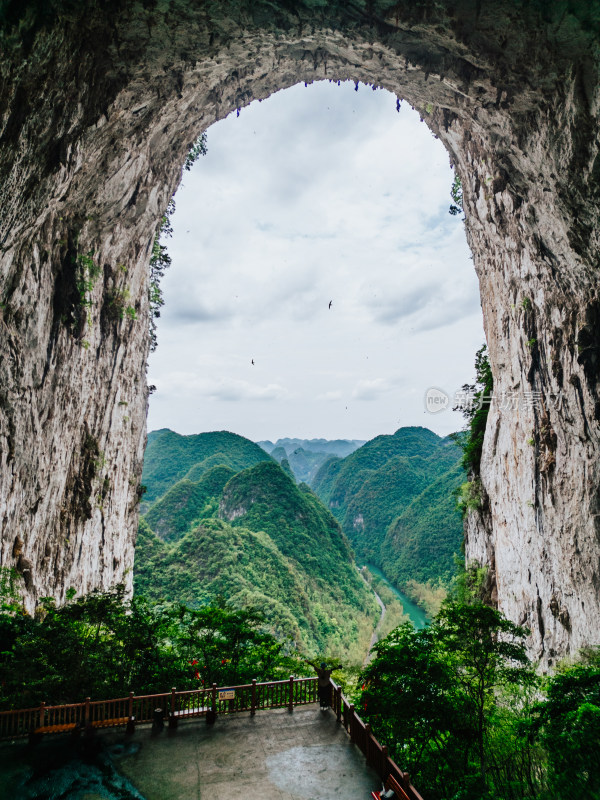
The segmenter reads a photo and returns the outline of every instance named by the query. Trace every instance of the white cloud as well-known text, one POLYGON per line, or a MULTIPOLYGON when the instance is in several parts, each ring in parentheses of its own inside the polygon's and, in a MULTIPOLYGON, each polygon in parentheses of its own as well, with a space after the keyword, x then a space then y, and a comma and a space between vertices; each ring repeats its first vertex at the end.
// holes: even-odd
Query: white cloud
POLYGON ((318 399, 322 399, 331 402, 339 401, 342 397, 342 393, 339 391, 329 391, 318 395, 318 399))
POLYGON ((148 381, 159 386, 150 403, 149 428, 172 427, 185 433, 225 427, 256 439, 290 435, 365 438, 393 430, 400 424, 432 424, 441 434, 460 427, 462 418, 451 413, 423 420, 422 396, 427 386, 435 384, 453 390, 472 378, 474 353, 483 340, 477 282, 460 220, 447 214, 452 173, 443 147, 405 104, 397 115, 395 97, 383 91, 324 83, 293 87, 210 127, 207 153, 184 178, 185 186, 177 193, 173 240, 166 242, 174 263, 163 282, 166 303, 158 326, 159 348, 151 357, 148 381), (259 413, 260 404, 241 400, 269 400, 269 415, 259 413), (398 395, 400 385, 412 388, 413 394, 398 395), (374 398, 367 409, 359 399, 374 398))
POLYGON ((226 379, 222 379, 211 385, 207 385, 202 393, 206 396, 217 400, 232 401, 270 401, 284 398, 287 394, 285 388, 276 384, 269 384, 265 386, 256 385, 242 380, 226 379))
POLYGON ((390 391, 388 383, 385 379, 380 378, 372 380, 359 380, 352 392, 352 398, 365 401, 373 401, 379 399, 381 395, 390 391))

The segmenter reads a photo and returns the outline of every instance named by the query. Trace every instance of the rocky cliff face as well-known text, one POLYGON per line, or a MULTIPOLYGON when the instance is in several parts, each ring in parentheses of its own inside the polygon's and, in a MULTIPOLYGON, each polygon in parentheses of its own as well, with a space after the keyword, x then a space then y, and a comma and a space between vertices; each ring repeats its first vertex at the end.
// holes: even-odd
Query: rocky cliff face
POLYGON ((56 2, 5 5, 0 66, 0 487, 1 565, 16 566, 25 580, 30 606, 47 593, 61 599, 69 585, 81 591, 127 578, 132 563, 146 408, 148 259, 158 221, 178 183, 187 148, 201 130, 236 108, 299 81, 351 79, 386 87, 418 108, 432 131, 443 140, 463 180, 468 235, 481 285, 482 306, 498 397, 521 396, 516 408, 496 403, 490 415, 482 465, 485 504, 467 523, 467 556, 491 564, 499 607, 532 629, 532 646, 545 662, 600 636, 600 507, 599 428, 600 301, 598 285, 599 100, 597 22, 585 3, 522 9, 512 2, 387 3, 195 3, 84 3, 69 6, 56 2))

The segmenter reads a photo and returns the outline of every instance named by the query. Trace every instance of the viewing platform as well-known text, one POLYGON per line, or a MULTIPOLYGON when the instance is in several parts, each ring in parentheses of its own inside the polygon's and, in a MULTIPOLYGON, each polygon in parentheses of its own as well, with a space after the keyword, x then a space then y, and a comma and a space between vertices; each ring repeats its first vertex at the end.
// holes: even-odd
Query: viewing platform
POLYGON ((331 687, 332 708, 322 711, 316 701, 316 678, 283 681, 219 689, 189 691, 91 702, 0 713, 5 739, 16 738, 0 746, 0 798, 60 800, 181 800, 229 800, 233 795, 249 800, 337 800, 368 800, 386 779, 398 780, 398 800, 423 800, 408 778, 396 765, 334 683, 331 687))
POLYGON ((331 712, 321 712, 317 704, 295 708, 292 713, 284 709, 275 709, 252 716, 240 714, 217 718, 214 726, 198 723, 179 727, 171 737, 167 728, 160 736, 151 736, 149 730, 140 730, 136 743, 140 743, 137 752, 121 759, 118 768, 147 800, 178 800, 183 797, 201 800, 226 800, 234 796, 250 800, 297 800, 319 799, 370 800, 370 792, 382 785, 378 775, 366 763, 363 755, 331 712))

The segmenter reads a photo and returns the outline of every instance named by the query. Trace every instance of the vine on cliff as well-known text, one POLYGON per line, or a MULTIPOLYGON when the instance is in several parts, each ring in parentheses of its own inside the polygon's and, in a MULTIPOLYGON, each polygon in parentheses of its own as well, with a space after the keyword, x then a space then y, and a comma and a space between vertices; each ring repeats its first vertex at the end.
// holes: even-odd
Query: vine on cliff
POLYGON ((453 201, 449 208, 449 213, 454 216, 464 213, 463 200, 463 192, 461 179, 458 174, 455 174, 450 193, 453 201))
POLYGON ((466 437, 462 440, 463 454, 463 467, 475 478, 479 476, 484 436, 487 422, 493 388, 493 378, 486 345, 484 344, 477 352, 475 358, 475 367, 476 377, 475 384, 464 384, 462 388, 464 394, 470 398, 470 402, 465 404, 460 410, 467 421, 466 428, 466 437))
POLYGON ((461 393, 470 400, 454 409, 461 411, 466 420, 465 431, 455 437, 463 451, 462 465, 468 474, 468 480, 460 486, 457 495, 457 504, 463 515, 482 506, 483 490, 480 478, 480 467, 484 438, 493 390, 493 377, 485 343, 477 352, 475 358, 476 384, 463 384, 461 393))
MULTIPOLYGON (((171 266, 172 260, 165 245, 160 243, 161 237, 171 238, 173 234, 171 219, 176 207, 173 196, 169 202, 166 210, 154 239, 150 261, 149 302, 149 322, 150 352, 154 352, 158 346, 157 335, 157 320, 161 314, 160 310, 164 304, 164 298, 160 283, 166 270, 171 266)), ((205 131, 193 142, 190 147, 183 166, 188 172, 201 155, 207 155, 207 137, 205 131)))

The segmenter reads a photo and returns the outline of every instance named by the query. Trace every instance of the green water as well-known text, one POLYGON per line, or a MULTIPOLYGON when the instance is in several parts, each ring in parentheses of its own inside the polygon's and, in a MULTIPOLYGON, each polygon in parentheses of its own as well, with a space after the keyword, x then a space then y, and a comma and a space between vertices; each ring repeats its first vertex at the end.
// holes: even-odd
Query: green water
POLYGON ((367 569, 374 575, 381 579, 392 592, 396 595, 403 607, 404 611, 409 617, 415 628, 418 629, 425 627, 429 620, 425 612, 417 605, 409 599, 393 585, 389 581, 380 569, 370 564, 366 564, 367 569))

